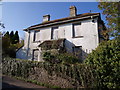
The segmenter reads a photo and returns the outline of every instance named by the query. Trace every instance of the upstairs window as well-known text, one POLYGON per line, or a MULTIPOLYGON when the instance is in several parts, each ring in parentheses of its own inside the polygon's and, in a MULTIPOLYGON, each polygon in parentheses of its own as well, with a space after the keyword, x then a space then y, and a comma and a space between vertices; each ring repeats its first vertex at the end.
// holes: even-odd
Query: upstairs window
POLYGON ((40 40, 39 37, 39 32, 41 31, 35 31, 34 34, 33 41, 39 41, 40 40))
POLYGON ((76 38, 83 37, 82 34, 81 22, 77 23, 74 23, 73 26, 73 38, 76 38))
POLYGON ((51 34, 51 39, 58 39, 58 29, 59 31, 58 27, 52 27, 51 34))

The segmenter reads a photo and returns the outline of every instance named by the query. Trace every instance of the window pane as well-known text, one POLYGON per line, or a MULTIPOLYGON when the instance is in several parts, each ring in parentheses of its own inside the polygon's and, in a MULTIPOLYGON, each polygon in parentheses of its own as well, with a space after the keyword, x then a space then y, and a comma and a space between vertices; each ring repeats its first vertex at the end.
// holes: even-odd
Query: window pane
POLYGON ((58 29, 59 31, 58 27, 53 27, 52 30, 51 34, 52 32, 51 36, 52 34, 51 39, 58 39, 58 29))
POLYGON ((81 28, 81 23, 76 23, 74 24, 73 25, 73 37, 75 37, 82 36, 81 31, 82 33, 81 28))
POLYGON ((40 51, 36 50, 33 50, 33 59, 34 61, 38 61, 38 52, 40 51))
POLYGON ((75 25, 74 27, 75 33, 75 37, 82 35, 80 33, 80 28, 81 30, 80 25, 75 25))
POLYGON ((39 36, 39 32, 41 31, 35 31, 34 34, 34 39, 32 40, 37 41, 41 40, 40 39, 39 36))

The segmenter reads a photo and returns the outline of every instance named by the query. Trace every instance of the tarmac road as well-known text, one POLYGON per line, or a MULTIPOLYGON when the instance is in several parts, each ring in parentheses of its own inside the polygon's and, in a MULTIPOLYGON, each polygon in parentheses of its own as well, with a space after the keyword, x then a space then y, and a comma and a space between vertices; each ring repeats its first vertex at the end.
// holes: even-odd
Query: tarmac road
POLYGON ((12 89, 19 90, 27 90, 25 89, 30 90, 38 90, 45 89, 45 90, 48 88, 41 86, 37 85, 23 81, 19 80, 16 79, 8 76, 2 76, 2 90, 6 90, 10 89, 14 90, 12 89))

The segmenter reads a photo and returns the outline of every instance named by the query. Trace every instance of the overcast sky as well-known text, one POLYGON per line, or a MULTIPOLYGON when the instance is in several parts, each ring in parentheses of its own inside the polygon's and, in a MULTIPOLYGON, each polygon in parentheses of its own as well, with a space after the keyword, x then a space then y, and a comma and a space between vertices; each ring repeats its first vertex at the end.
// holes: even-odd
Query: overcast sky
MULTIPOLYGON (((4 2, 2 5, 2 20, 5 25, 6 29, 5 27, 4 31, 13 31, 11 30, 16 31, 16 29, 19 33, 20 37, 24 39, 24 33, 23 29, 28 28, 30 26, 41 23, 43 18, 43 15, 50 14, 51 18, 51 20, 59 19, 61 18, 68 17, 69 15, 69 7, 73 5, 76 6, 77 10, 77 14, 87 13, 90 12, 91 9, 92 13, 96 13, 97 12, 102 13, 102 11, 98 9, 98 3, 96 2, 4 2)), ((105 16, 104 16, 101 14, 103 20, 105 21, 105 16)))

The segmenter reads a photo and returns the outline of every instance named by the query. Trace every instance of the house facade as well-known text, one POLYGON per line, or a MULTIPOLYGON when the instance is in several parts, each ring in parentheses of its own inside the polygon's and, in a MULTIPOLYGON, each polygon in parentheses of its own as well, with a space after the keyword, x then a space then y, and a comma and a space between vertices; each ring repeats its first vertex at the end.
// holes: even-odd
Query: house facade
POLYGON ((55 42, 57 43, 57 47, 60 47, 56 49, 63 47, 67 50, 66 51, 73 53, 79 51, 80 51, 80 57, 84 60, 87 54, 91 53, 98 45, 102 39, 102 37, 100 33, 104 27, 104 24, 102 20, 101 21, 100 13, 91 13, 77 14, 77 10, 75 6, 72 6, 69 8, 70 12, 70 16, 65 18, 53 20, 51 22, 50 17, 50 15, 47 15, 43 16, 43 22, 40 24, 31 26, 26 29, 24 29, 25 33, 25 37, 24 46, 19 49, 16 53, 16 58, 31 60, 40 61, 44 60, 42 58, 41 52, 42 54, 42 48, 44 47, 51 48, 51 42, 52 44, 55 42))

